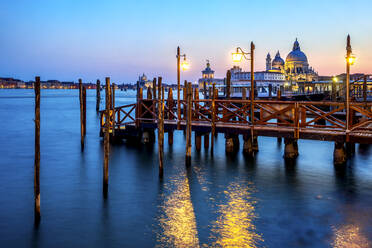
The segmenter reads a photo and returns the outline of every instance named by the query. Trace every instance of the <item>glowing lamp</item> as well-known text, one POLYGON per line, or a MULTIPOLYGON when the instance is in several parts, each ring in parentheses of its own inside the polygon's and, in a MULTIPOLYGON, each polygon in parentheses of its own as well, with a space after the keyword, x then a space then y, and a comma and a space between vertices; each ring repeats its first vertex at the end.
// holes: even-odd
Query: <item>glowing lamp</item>
POLYGON ((243 55, 242 53, 236 52, 237 53, 232 53, 232 56, 233 62, 241 62, 243 55))
POLYGON ((356 60, 355 56, 351 55, 348 57, 347 56, 347 61, 349 65, 353 65, 355 62, 355 58, 356 60))
POLYGON ((190 68, 190 64, 186 61, 186 57, 182 63, 181 62, 181 67, 183 71, 188 70, 190 68))
POLYGON ((335 83, 338 82, 338 78, 337 77, 333 77, 333 79, 332 79, 335 83))

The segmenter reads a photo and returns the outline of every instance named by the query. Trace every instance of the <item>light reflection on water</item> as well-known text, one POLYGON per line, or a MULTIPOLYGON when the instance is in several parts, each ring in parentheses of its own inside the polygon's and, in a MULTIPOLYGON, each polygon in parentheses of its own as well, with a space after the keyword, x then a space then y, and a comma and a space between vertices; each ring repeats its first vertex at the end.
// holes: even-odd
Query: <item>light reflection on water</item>
POLYGON ((333 228, 334 230, 334 236, 333 247, 338 248, 366 248, 370 247, 371 244, 365 235, 361 232, 361 228, 358 225, 354 224, 345 224, 347 225, 343 225, 338 228, 333 228))
POLYGON ((182 173, 171 180, 165 185, 165 189, 171 193, 166 196, 163 207, 161 206, 163 213, 158 220, 163 233, 158 233, 158 247, 199 247, 199 242, 196 224, 196 220, 193 205, 191 201, 191 197, 189 183, 185 173, 182 173))
POLYGON ((226 203, 220 205, 218 210, 219 216, 213 225, 212 230, 214 242, 213 241, 212 247, 259 247, 259 243, 263 241, 262 236, 258 233, 254 224, 254 221, 257 217, 255 213, 255 206, 256 202, 251 195, 253 189, 252 184, 244 185, 233 182, 228 187, 224 194, 226 198, 226 203))

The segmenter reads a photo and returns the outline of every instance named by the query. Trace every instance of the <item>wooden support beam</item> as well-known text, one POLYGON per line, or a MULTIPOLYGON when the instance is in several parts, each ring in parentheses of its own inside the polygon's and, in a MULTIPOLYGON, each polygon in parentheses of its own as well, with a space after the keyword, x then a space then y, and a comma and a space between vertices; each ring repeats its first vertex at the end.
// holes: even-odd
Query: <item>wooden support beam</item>
POLYGON ((35 223, 37 226, 39 222, 41 217, 40 208, 40 77, 36 77, 35 80, 34 88, 35 92, 35 147, 34 170, 34 215, 35 223))
POLYGON ((195 146, 197 151, 200 151, 201 149, 201 143, 202 137, 200 133, 196 132, 195 133, 195 146))
POLYGON ((164 152, 163 154, 164 142, 164 89, 162 85, 162 77, 158 77, 158 94, 159 98, 158 107, 158 146, 159 166, 159 178, 163 178, 163 160, 164 152))
POLYGON ((110 127, 110 101, 111 103, 110 95, 111 91, 110 90, 110 78, 106 77, 105 81, 106 81, 105 93, 106 97, 105 101, 106 103, 105 117, 106 117, 105 125, 104 144, 104 156, 103 177, 103 194, 106 199, 108 192, 108 181, 109 173, 108 169, 109 165, 109 147, 110 127))
POLYGON ((99 112, 101 98, 100 93, 100 88, 101 88, 100 84, 100 80, 97 80, 96 87, 96 112, 99 112))
POLYGON ((84 85, 83 89, 82 94, 83 92, 82 96, 83 102, 83 122, 84 138, 84 143, 85 143, 86 127, 86 105, 87 107, 86 102, 86 88, 84 85))
POLYGON ((186 118, 186 166, 190 166, 191 164, 191 134, 192 128, 191 130, 192 114, 192 106, 191 108, 192 101, 192 90, 191 83, 187 83, 186 92, 186 96, 187 102, 186 107, 187 111, 186 118))
POLYGON ((209 148, 209 133, 205 134, 204 135, 204 148, 207 149, 209 148))
POLYGON ((333 152, 334 161, 334 165, 342 165, 346 163, 347 157, 346 151, 345 147, 344 142, 335 142, 334 153, 333 152))

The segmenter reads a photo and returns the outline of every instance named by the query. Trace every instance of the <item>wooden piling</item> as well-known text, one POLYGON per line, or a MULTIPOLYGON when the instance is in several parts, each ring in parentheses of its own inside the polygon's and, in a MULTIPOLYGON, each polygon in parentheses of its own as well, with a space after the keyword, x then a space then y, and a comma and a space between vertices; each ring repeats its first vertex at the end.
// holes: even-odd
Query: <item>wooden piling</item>
POLYGON ((80 112, 80 125, 81 143, 81 151, 84 151, 84 112, 83 95, 83 88, 82 81, 83 80, 79 79, 79 94, 80 112))
POLYGON ((147 100, 152 100, 152 92, 150 87, 148 87, 147 90, 147 100))
POLYGON ((153 94, 153 99, 156 99, 157 98, 156 85, 156 78, 154 78, 153 81, 153 88, 152 86, 153 94))
POLYGON ((112 118, 112 136, 115 136, 115 125, 116 127, 115 121, 116 123, 115 119, 115 115, 116 117, 115 112, 115 85, 116 84, 112 83, 111 90, 111 103, 112 115, 111 120, 112 118))
POLYGON ((101 88, 100 84, 100 80, 97 80, 96 87, 96 112, 99 112, 101 98, 100 93, 100 88, 101 88))
POLYGON ((35 200, 34 209, 34 214, 35 222, 37 225, 40 220, 41 216, 40 209, 40 175, 39 177, 40 171, 40 77, 36 77, 35 80, 34 88, 35 92, 35 147, 34 170, 34 202, 35 200))
POLYGON ((231 72, 229 69, 226 74, 226 99, 230 99, 231 93, 231 72))
MULTIPOLYGON (((246 100, 246 89, 244 86, 242 89, 242 100, 246 100)), ((247 119, 247 115, 245 110, 243 113, 243 117, 245 121, 247 119)), ((243 103, 243 107, 247 106, 245 105, 247 104, 243 103)))
POLYGON ((164 142, 164 89, 162 85, 162 77, 158 77, 158 94, 159 98, 158 105, 158 146, 159 166, 159 178, 163 178, 163 160, 164 152, 163 154, 164 142))
POLYGON ((200 89, 196 88, 194 90, 194 98, 195 102, 194 103, 194 107, 195 111, 192 112, 194 112, 193 117, 193 119, 199 119, 199 114, 197 113, 199 110, 199 90, 200 89))
POLYGON ((82 95, 83 99, 83 122, 84 138, 84 143, 85 143, 86 127, 86 105, 87 107, 86 102, 86 87, 83 87, 82 95))
POLYGON ((201 149, 201 143, 202 137, 200 133, 196 132, 195 133, 195 146, 197 151, 200 151, 201 149))
POLYGON ((110 127, 110 101, 111 103, 110 95, 111 91, 110 90, 110 78, 106 77, 105 81, 106 81, 105 93, 106 97, 105 101, 106 103, 105 117, 106 117, 105 125, 104 146, 104 156, 103 177, 103 194, 105 198, 107 197, 108 189, 108 181, 109 173, 108 169, 109 163, 109 147, 110 127))
POLYGON ((216 109, 215 102, 216 94, 215 83, 213 83, 212 88, 213 92, 212 97, 212 103, 211 110, 212 108, 212 113, 211 120, 212 118, 211 133, 211 153, 213 156, 214 149, 214 145, 215 131, 216 113, 216 109))
POLYGON ((207 134, 204 134, 204 148, 207 149, 209 148, 209 133, 205 133, 207 134))
POLYGON ((187 111, 186 118, 186 166, 190 166, 191 162, 191 136, 192 128, 191 130, 192 113, 191 109, 193 108, 191 107, 192 101, 192 92, 191 83, 187 83, 186 92, 186 97, 187 101, 186 106, 187 111))
MULTIPOLYGON (((172 88, 169 88, 168 93, 168 97, 167 102, 169 111, 168 114, 168 119, 173 120, 174 118, 174 116, 172 115, 174 107, 173 91, 172 88)), ((168 143, 169 145, 173 145, 173 130, 169 130, 168 133, 168 143)))

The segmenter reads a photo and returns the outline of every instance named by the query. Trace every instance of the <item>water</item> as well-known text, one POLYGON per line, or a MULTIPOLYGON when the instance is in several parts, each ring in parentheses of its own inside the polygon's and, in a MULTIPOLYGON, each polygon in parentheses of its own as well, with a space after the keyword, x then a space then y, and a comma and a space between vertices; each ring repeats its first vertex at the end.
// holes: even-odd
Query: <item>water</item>
MULTIPOLYGON (((224 135, 218 135, 213 158, 204 148, 199 154, 193 149, 191 170, 184 167, 185 139, 182 131, 174 132, 174 146, 169 147, 165 136, 165 161, 163 182, 158 179, 157 145, 150 147, 136 146, 127 143, 112 145, 109 166, 109 195, 107 200, 103 200, 102 189, 103 167, 103 143, 99 135, 99 119, 95 111, 95 90, 87 90, 87 130, 85 153, 80 152, 79 102, 77 90, 42 90, 41 105, 41 225, 35 229, 33 220, 34 132, 34 102, 32 90, 0 90, 0 145, 0 247, 212 247, 372 247, 372 160, 371 151, 357 146, 355 155, 344 169, 335 170, 332 160, 333 143, 304 140, 299 141, 299 157, 295 166, 285 165, 282 157, 284 145, 278 145, 275 138, 259 137, 259 152, 254 160, 245 159, 240 152, 234 157, 226 157, 224 150, 224 135)), ((123 105, 135 101, 135 91, 117 92, 116 105, 123 105)))

